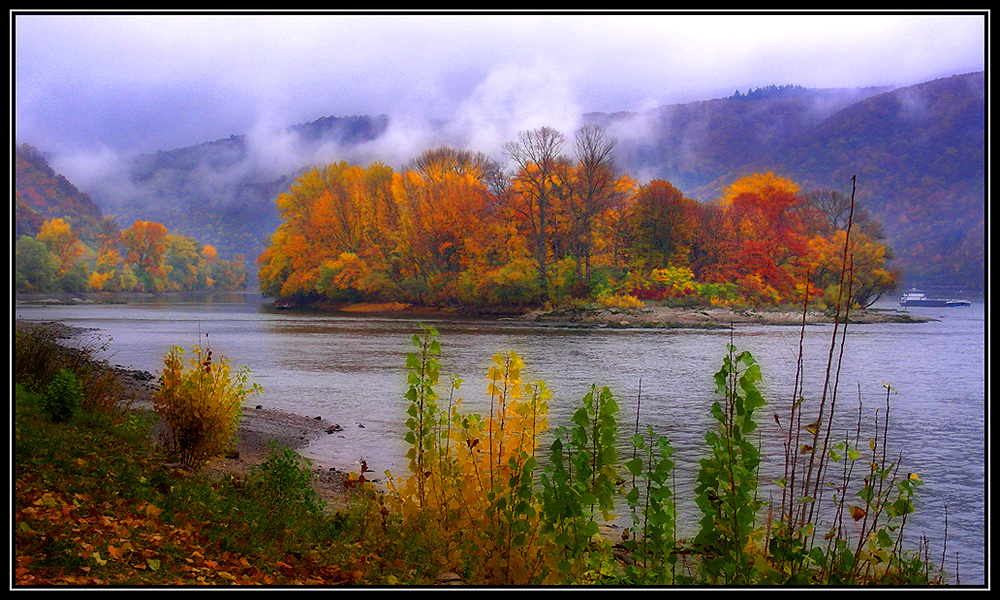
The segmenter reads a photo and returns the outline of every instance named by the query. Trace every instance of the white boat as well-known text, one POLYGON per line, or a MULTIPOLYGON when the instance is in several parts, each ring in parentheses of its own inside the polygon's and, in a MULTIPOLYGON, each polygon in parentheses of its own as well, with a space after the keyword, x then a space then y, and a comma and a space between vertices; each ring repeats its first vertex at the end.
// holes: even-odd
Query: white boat
POLYGON ((966 307, 971 306, 971 302, 967 300, 957 299, 928 298, 925 293, 919 292, 914 290, 903 293, 899 301, 900 306, 904 307, 966 307))

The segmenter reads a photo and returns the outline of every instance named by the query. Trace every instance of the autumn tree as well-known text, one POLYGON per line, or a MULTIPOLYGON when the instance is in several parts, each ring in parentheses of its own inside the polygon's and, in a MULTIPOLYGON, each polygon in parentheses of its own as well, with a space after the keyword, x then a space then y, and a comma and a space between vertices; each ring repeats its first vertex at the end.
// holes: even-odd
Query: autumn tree
POLYGON ((412 287, 409 291, 414 299, 450 303, 459 301, 469 293, 460 289, 463 272, 481 269, 489 260, 487 255, 493 244, 491 223, 494 219, 493 203, 477 170, 438 164, 434 169, 420 169, 427 177, 416 171, 407 171, 399 176, 395 190, 401 217, 401 256, 412 287))
POLYGON ((94 271, 91 275, 91 288, 97 291, 120 291, 127 289, 124 284, 125 280, 134 285, 130 278, 124 276, 125 263, 122 254, 122 232, 115 218, 110 216, 105 216, 98 224, 96 236, 97 245, 94 271))
POLYGON ((122 239, 126 252, 126 260, 136 267, 136 277, 142 291, 153 292, 160 292, 166 290, 168 267, 165 262, 166 255, 168 230, 163 224, 156 222, 137 220, 132 225, 122 232, 122 239))
POLYGON ((166 241, 165 263, 167 267, 169 289, 176 291, 204 290, 209 287, 207 262, 202 254, 203 246, 191 237, 178 234, 167 234, 166 241))
POLYGON ((504 145, 504 152, 513 162, 516 170, 511 196, 512 205, 527 227, 528 237, 531 243, 543 296, 548 297, 550 291, 550 247, 552 239, 551 220, 554 205, 559 201, 562 193, 562 182, 559 177, 563 170, 565 159, 561 154, 566 142, 564 135, 548 126, 519 133, 517 142, 510 142, 504 145))
POLYGON ((589 287, 593 256, 595 252, 595 231, 602 214, 619 202, 623 189, 613 153, 618 141, 599 126, 584 126, 577 131, 574 142, 577 163, 571 175, 566 178, 569 182, 567 189, 569 196, 568 204, 571 244, 570 249, 575 259, 578 279, 585 288, 589 287))
POLYGON ((628 216, 629 224, 631 264, 648 275, 651 270, 674 265, 688 266, 690 252, 697 232, 699 207, 697 201, 685 197, 682 192, 667 181, 658 179, 641 186, 636 193, 628 216))
POLYGON ((55 257, 57 264, 55 279, 53 283, 53 288, 67 292, 82 292, 88 289, 89 271, 81 259, 87 248, 80 240, 67 222, 59 218, 44 221, 36 238, 39 242, 43 243, 50 253, 55 257))
POLYGON ((867 207, 855 201, 849 196, 837 190, 822 189, 809 191, 803 194, 803 200, 811 211, 819 235, 829 236, 838 231, 846 231, 849 223, 853 231, 859 232, 875 240, 882 240, 886 238, 882 225, 871 213, 867 207))
POLYGON ((738 179, 724 191, 719 201, 722 212, 722 228, 728 240, 728 255, 716 256, 718 261, 714 268, 715 281, 735 281, 748 301, 760 303, 781 303, 795 299, 797 285, 801 284, 805 268, 804 262, 808 251, 808 224, 811 218, 796 183, 772 173, 758 173, 738 179))
POLYGON ((73 231, 70 225, 61 218, 44 221, 36 238, 39 242, 43 243, 58 260, 59 264, 56 274, 61 275, 71 269, 85 251, 85 247, 73 231))
POLYGON ((282 223, 271 237, 270 244, 258 259, 261 290, 268 295, 287 298, 314 294, 321 266, 325 261, 336 260, 341 253, 356 253, 360 244, 360 232, 357 219, 357 212, 348 189, 346 174, 351 168, 344 161, 321 168, 311 169, 299 177, 287 192, 278 197, 277 204, 282 223))
POLYGON ((425 179, 434 180, 456 173, 465 176, 470 176, 486 187, 490 187, 498 178, 502 177, 502 166, 485 153, 443 146, 423 152, 407 164, 403 171, 415 171, 425 179))
POLYGON ((852 197, 835 190, 816 190, 804 194, 804 200, 811 208, 815 218, 816 236, 809 242, 814 260, 811 277, 817 288, 824 294, 823 301, 829 305, 834 305, 842 271, 847 271, 851 287, 850 304, 855 307, 868 307, 894 288, 899 278, 899 271, 892 267, 893 251, 884 241, 885 236, 881 223, 870 214, 866 207, 857 203, 852 197))

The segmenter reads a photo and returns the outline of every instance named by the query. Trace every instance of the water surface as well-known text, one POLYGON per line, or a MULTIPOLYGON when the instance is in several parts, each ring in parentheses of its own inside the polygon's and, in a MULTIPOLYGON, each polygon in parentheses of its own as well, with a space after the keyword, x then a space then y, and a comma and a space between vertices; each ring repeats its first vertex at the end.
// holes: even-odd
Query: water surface
MULTIPOLYGON (((230 294, 192 299, 162 298, 124 304, 65 306, 16 306, 17 318, 52 320, 89 329, 91 343, 106 343, 110 360, 123 366, 159 373, 165 352, 174 344, 189 350, 201 341, 236 366, 248 366, 252 380, 264 386, 264 395, 247 402, 340 424, 344 431, 319 438, 303 452, 316 464, 357 471, 362 459, 378 473, 406 474, 404 434, 406 373, 404 360, 419 321, 411 319, 276 311, 258 295, 230 294)), ((770 470, 782 456, 772 414, 784 415, 791 397, 801 332, 797 327, 745 325, 729 330, 635 330, 544 327, 508 321, 425 318, 440 331, 442 378, 458 375, 465 381, 459 391, 467 411, 486 413, 486 372, 494 353, 516 351, 525 361, 523 381, 544 380, 554 397, 549 401, 551 427, 566 423, 592 385, 607 386, 618 396, 623 441, 632 433, 637 402, 641 402, 640 420, 671 440, 677 461, 677 494, 690 512, 694 474, 704 450, 704 433, 713 426, 708 408, 716 398, 714 379, 731 339, 740 350, 749 350, 761 365, 767 406, 757 415, 770 470)), ((957 552, 961 584, 983 584, 985 535, 985 306, 979 302, 968 309, 909 309, 913 313, 937 318, 929 323, 849 325, 836 394, 840 428, 852 430, 860 408, 866 422, 883 419, 888 392, 890 448, 903 453, 903 471, 917 473, 925 483, 919 490, 917 513, 908 524, 913 538, 923 534, 929 537, 932 557, 940 561, 947 514, 947 564, 953 573, 957 552)), ((807 326, 803 337, 806 402, 817 403, 822 395, 833 326, 807 326)))

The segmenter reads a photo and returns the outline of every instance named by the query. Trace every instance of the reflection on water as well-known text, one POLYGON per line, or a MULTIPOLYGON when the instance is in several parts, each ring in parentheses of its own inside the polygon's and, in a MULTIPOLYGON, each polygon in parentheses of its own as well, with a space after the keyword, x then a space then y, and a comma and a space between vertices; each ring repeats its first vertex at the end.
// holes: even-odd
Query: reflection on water
MULTIPOLYGON (((246 365, 265 391, 254 403, 340 424, 344 431, 318 439, 306 452, 316 464, 356 470, 363 459, 377 471, 404 475, 405 354, 413 349, 410 339, 418 330, 417 320, 324 315, 274 311, 256 296, 238 295, 191 301, 163 299, 131 304, 54 307, 16 307, 17 316, 38 320, 59 320, 110 338, 111 362, 158 373, 164 352, 173 344, 189 349, 201 339, 236 365, 246 365)), ((836 373, 839 428, 852 429, 859 406, 867 421, 884 416, 885 384, 890 385, 890 447, 903 452, 904 469, 918 473, 925 483, 918 495, 918 511, 909 524, 912 538, 922 532, 939 548, 947 510, 949 555, 960 552, 962 583, 982 584, 984 547, 985 431, 984 305, 976 304, 970 309, 924 309, 924 313, 941 319, 927 324, 850 325, 842 369, 836 373)), ((641 380, 641 421, 670 439, 677 459, 677 494, 693 512, 693 478, 704 448, 704 432, 713 426, 708 408, 716 398, 713 377, 721 364, 732 332, 692 330, 601 330, 539 327, 513 322, 426 318, 440 331, 442 380, 453 374, 465 380, 460 391, 466 411, 486 413, 486 373, 493 353, 515 350, 525 361, 523 381, 544 380, 553 394, 550 405, 550 428, 565 424, 592 384, 610 387, 619 398, 621 439, 632 433, 641 380)), ((758 415, 765 455, 779 458, 782 450, 771 413, 785 411, 791 398, 800 331, 793 327, 740 326, 731 335, 739 350, 749 350, 761 365, 768 404, 758 415)), ((803 340, 806 401, 817 402, 822 394, 832 326, 808 326, 803 340)))

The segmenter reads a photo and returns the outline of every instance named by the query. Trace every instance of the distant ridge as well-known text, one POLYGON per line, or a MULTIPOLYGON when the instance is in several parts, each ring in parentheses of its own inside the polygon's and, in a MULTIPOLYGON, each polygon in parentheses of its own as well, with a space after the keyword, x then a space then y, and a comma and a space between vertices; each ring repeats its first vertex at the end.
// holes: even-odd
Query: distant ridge
MULTIPOLYGON (((777 85, 736 92, 727 97, 662 107, 645 112, 590 113, 584 119, 601 125, 618 138, 617 163, 639 180, 664 179, 693 198, 708 202, 735 179, 747 173, 772 171, 799 183, 804 190, 822 188, 850 192, 851 176, 858 175, 858 199, 882 222, 908 285, 953 285, 982 290, 985 274, 985 74, 979 71, 898 88, 810 89, 792 85, 777 85)), ((115 215, 126 226, 135 218, 158 220, 172 229, 217 246, 222 254, 242 253, 253 261, 279 223, 275 200, 303 170, 323 161, 329 148, 348 150, 379 139, 390 128, 390 116, 325 117, 278 132, 273 139, 247 134, 134 157, 128 165, 128 180, 90 186, 85 192, 105 214, 115 215), (317 157, 290 165, 291 156, 317 157)))

